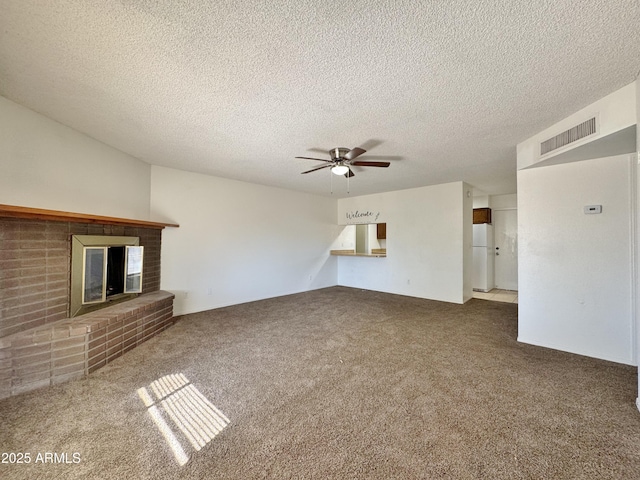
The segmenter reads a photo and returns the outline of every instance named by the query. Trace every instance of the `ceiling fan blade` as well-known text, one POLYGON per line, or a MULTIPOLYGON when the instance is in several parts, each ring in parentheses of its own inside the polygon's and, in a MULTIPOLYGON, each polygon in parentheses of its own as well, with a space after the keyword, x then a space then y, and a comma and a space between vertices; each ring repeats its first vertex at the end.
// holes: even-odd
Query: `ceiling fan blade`
POLYGON ((344 174, 345 177, 348 178, 355 176, 355 175, 351 169, 349 169, 347 173, 344 174))
POLYGON ((387 161, 385 160, 399 161, 404 159, 404 157, 395 155, 373 155, 367 154, 367 155, 360 157, 362 162, 363 161, 370 161, 368 160, 375 161, 382 160, 387 161))
POLYGON ((327 165, 323 165, 304 172, 300 172, 303 174, 309 173, 312 172, 325 168, 332 167, 333 165, 334 164, 329 164, 327 165))
POLYGON ((349 163, 353 166, 359 166, 378 167, 388 167, 390 164, 390 162, 370 161, 357 161, 349 163))
POLYGON ((370 150, 382 144, 384 142, 380 139, 370 139, 364 142, 365 143, 360 144, 360 148, 362 148, 366 150, 370 150))
POLYGON ((366 152, 367 151, 363 149, 358 147, 356 147, 352 149, 343 157, 347 160, 352 160, 366 152))
POLYGON ((296 157, 294 158, 301 159, 306 159, 320 161, 326 162, 333 163, 331 160, 321 159, 309 157, 296 157))

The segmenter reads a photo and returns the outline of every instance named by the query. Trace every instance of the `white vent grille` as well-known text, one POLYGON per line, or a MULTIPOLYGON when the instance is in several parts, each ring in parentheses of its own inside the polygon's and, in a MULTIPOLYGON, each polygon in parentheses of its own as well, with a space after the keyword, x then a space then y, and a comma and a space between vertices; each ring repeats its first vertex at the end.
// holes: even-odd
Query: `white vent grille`
POLYGON ((594 117, 572 128, 541 143, 540 148, 540 155, 544 155, 552 151, 567 145, 590 135, 596 133, 596 118, 594 117))

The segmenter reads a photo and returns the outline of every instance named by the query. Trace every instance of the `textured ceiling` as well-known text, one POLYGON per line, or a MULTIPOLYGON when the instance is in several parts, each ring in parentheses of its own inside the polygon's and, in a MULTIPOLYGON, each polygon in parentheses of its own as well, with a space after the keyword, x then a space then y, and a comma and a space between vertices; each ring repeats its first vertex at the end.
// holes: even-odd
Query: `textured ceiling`
MULTIPOLYGON (((329 196, 331 175, 327 169, 305 175, 299 173, 321 164, 294 156, 321 156, 317 149, 364 146, 370 150, 360 159, 391 156, 390 168, 354 168, 356 175, 350 182, 351 196, 463 180, 489 195, 516 192, 516 144, 579 109, 635 80, 640 67, 640 8, 639 0, 464 1, 368 0, 251 0, 218 1, 96 0, 0 0, 0 94, 12 100, 149 163, 329 196)), ((346 178, 333 176, 333 196, 346 196, 346 178)))

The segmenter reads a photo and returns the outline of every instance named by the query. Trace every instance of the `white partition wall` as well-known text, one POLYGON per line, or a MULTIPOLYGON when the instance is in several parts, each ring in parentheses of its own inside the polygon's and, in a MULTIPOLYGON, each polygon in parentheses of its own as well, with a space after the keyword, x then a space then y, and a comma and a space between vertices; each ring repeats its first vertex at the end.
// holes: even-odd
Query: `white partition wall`
POLYGON ((353 287, 458 303, 463 303, 472 297, 472 199, 470 195, 470 187, 462 182, 455 182, 446 184, 343 199, 338 201, 338 222, 342 224, 355 223, 387 223, 386 258, 350 257, 338 257, 338 284, 353 287))
POLYGON ((637 348, 640 342, 637 331, 638 265, 640 250, 637 245, 638 223, 637 123, 640 111, 637 94, 640 90, 636 81, 608 95, 517 145, 518 162, 519 312, 519 340, 529 343, 632 365, 638 364, 637 348), (565 133, 589 119, 595 119, 595 131, 542 155, 542 144, 551 138, 568 138, 565 133))
POLYGON ((519 341, 627 364, 635 364, 633 302, 633 242, 635 170, 633 155, 618 156, 522 170, 518 174, 519 270, 519 341), (601 213, 585 213, 585 206, 601 206, 601 213))

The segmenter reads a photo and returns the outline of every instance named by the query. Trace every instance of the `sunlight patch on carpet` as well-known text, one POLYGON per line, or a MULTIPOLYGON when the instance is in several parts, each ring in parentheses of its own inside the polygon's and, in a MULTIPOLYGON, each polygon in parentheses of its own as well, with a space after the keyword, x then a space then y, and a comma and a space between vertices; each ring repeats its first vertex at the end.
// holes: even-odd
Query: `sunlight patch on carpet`
POLYGON ((149 386, 138 389, 138 395, 148 410, 149 414, 171 448, 177 461, 181 466, 187 463, 190 457, 186 452, 177 436, 179 431, 195 451, 199 451, 218 435, 230 422, 228 418, 203 395, 183 374, 179 373, 165 376, 154 381, 149 386), (177 431, 171 428, 166 419, 171 420, 177 431))

